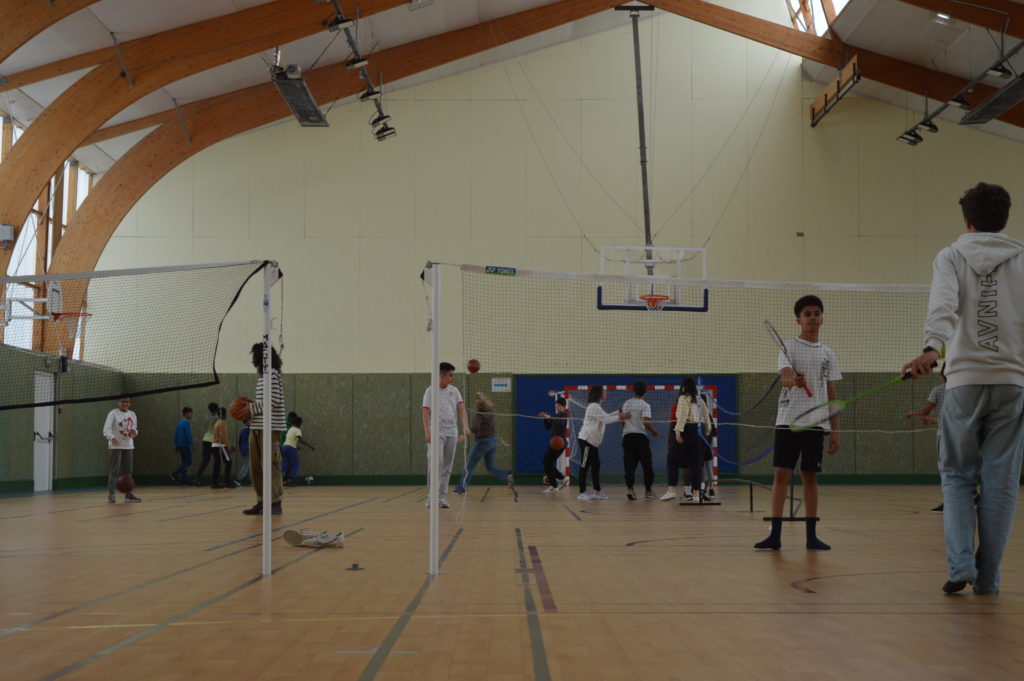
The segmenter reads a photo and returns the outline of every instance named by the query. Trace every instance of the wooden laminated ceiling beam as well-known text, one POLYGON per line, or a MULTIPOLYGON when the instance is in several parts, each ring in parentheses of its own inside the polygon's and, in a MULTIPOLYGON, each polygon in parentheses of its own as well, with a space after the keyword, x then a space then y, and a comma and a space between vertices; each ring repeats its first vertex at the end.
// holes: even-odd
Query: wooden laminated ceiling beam
POLYGON ((0 0, 0 64, 4 61, 23 45, 48 27, 84 8, 100 0, 62 0, 58 2, 46 2, 38 0, 0 0))
MULTIPOLYGON (((0 167, 0 223, 13 224, 19 231, 31 208, 31 199, 84 140, 119 111, 157 89, 191 75, 325 30, 322 22, 334 15, 329 5, 303 0, 276 0, 249 9, 181 27, 122 44, 121 49, 135 87, 130 86, 122 70, 120 59, 110 58, 98 65, 64 92, 27 128, 0 167)), ((364 17, 404 4, 405 0, 359 0, 359 13, 364 17)), ((8 250, 0 253, 0 270, 5 270, 12 253, 8 250)), ((341 0, 346 14, 355 14, 355 0, 341 0)))
MULTIPOLYGON (((290 116, 290 111, 273 85, 267 83, 182 106, 182 115, 192 137, 191 145, 185 140, 176 118, 167 121, 134 146, 108 171, 82 204, 67 230, 51 266, 51 272, 89 271, 93 269, 108 240, 129 210, 161 177, 201 150, 228 138, 290 116)), ((392 82, 615 7, 621 0, 561 0, 543 6, 384 50, 369 56, 374 69, 384 71, 392 82)), ((318 102, 329 102, 359 93, 366 87, 356 73, 345 69, 342 63, 313 69, 305 74, 309 87, 318 102)))

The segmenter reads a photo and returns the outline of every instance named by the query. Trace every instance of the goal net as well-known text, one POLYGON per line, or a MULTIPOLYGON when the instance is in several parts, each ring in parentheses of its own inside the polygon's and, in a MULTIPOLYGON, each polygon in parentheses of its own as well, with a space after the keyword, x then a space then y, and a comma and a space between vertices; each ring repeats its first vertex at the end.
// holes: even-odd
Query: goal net
POLYGON ((215 360, 222 322, 248 281, 270 264, 269 260, 252 262, 1 278, 0 343, 0 409, 91 401, 217 384, 215 360), (36 371, 54 373, 54 393, 46 396, 36 395, 36 371))
MULTIPOLYGON (((483 365, 477 384, 486 389, 482 376, 510 377, 513 388, 517 471, 539 471, 537 454, 549 434, 535 421, 538 410, 552 411, 553 401, 547 392, 575 385, 631 385, 636 378, 652 384, 677 385, 686 375, 716 389, 720 460, 723 472, 730 472, 771 446, 779 398, 779 349, 764 327, 769 319, 785 340, 799 336, 793 305, 802 295, 816 294, 825 304, 820 340, 835 352, 843 378, 836 385, 839 398, 844 400, 897 377, 901 366, 920 352, 929 287, 765 282, 538 271, 504 267, 460 265, 462 359, 475 358, 483 365), (665 300, 659 310, 647 305, 651 296, 665 300)), ((913 450, 914 433, 926 428, 916 420, 904 418, 907 411, 921 406, 939 377, 902 382, 856 402, 841 413, 844 454, 898 457, 913 450)), ((602 467, 621 466, 619 427, 609 425, 602 448, 602 467)), ((665 422, 669 391, 650 391, 655 420, 665 422)), ((655 439, 655 462, 664 468, 664 435, 655 439)), ((605 410, 628 398, 628 391, 610 391, 605 410)), ((934 472, 934 443, 931 439, 930 466, 934 472)))

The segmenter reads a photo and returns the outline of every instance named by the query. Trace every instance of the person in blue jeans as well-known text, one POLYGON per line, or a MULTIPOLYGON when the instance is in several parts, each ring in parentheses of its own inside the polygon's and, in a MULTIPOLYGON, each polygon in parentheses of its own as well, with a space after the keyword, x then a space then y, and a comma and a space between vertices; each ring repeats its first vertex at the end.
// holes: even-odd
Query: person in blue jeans
POLYGON ((188 484, 188 470, 192 463, 192 455, 194 448, 194 443, 191 426, 191 419, 194 411, 187 406, 182 409, 182 416, 177 425, 174 438, 175 447, 180 457, 181 464, 170 475, 172 481, 188 484))
POLYGON ((942 407, 939 440, 948 580, 942 587, 947 594, 959 592, 971 583, 977 595, 995 595, 1000 589, 1000 565, 1009 537, 1017 502, 1024 447, 1024 310, 1019 293, 1024 290, 1024 243, 1000 234, 1007 223, 1011 197, 1002 186, 979 183, 959 199, 967 232, 935 257, 924 337, 925 347, 920 355, 902 368, 916 379, 930 373, 944 353, 946 384, 942 407), (974 489, 980 482, 981 489, 975 512, 974 489))
POLYGON ((245 427, 240 432, 238 438, 238 449, 241 461, 241 466, 234 482, 234 487, 240 487, 249 475, 249 427, 250 419, 246 418, 244 422, 245 427))
POLYGON ((498 467, 494 463, 498 440, 496 436, 495 416, 493 412, 493 403, 484 393, 477 393, 475 401, 475 413, 469 429, 475 435, 475 442, 468 459, 464 473, 454 491, 459 494, 465 494, 477 465, 483 458, 486 468, 490 473, 510 486, 514 486, 514 477, 512 472, 498 467))
POLYGON ((301 427, 303 423, 303 419, 293 412, 289 416, 290 427, 287 431, 284 443, 281 447, 282 461, 282 477, 284 486, 293 486, 295 478, 298 474, 300 465, 299 446, 304 445, 314 452, 316 448, 302 437, 301 427))

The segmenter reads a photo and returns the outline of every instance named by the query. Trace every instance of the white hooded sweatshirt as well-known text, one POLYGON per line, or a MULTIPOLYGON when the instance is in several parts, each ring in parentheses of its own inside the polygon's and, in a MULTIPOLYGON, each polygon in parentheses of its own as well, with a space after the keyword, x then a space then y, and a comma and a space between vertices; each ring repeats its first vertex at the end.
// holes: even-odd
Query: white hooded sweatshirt
POLYGON ((998 233, 968 232, 938 254, 935 260, 924 336, 926 345, 940 351, 945 348, 947 388, 969 385, 1015 385, 1024 387, 1024 243, 998 233))

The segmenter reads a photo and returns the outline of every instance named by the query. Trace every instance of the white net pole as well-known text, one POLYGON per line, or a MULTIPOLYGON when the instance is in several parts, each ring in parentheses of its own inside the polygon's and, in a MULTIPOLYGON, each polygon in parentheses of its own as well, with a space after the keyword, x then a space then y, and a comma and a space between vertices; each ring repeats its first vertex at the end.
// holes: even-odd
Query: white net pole
POLYGON ((441 267, 435 263, 430 268, 432 291, 432 330, 431 401, 430 426, 431 436, 429 450, 428 490, 429 510, 429 576, 436 576, 439 572, 439 517, 438 492, 440 473, 440 444, 439 421, 440 375, 441 267))
POLYGON ((271 304, 272 288, 276 268, 268 266, 263 269, 263 344, 262 371, 263 383, 262 406, 263 421, 262 428, 262 491, 262 573, 264 577, 271 576, 271 557, 272 549, 271 526, 272 504, 267 501, 272 498, 271 478, 272 424, 273 418, 272 395, 273 391, 271 331, 272 327, 271 304))

